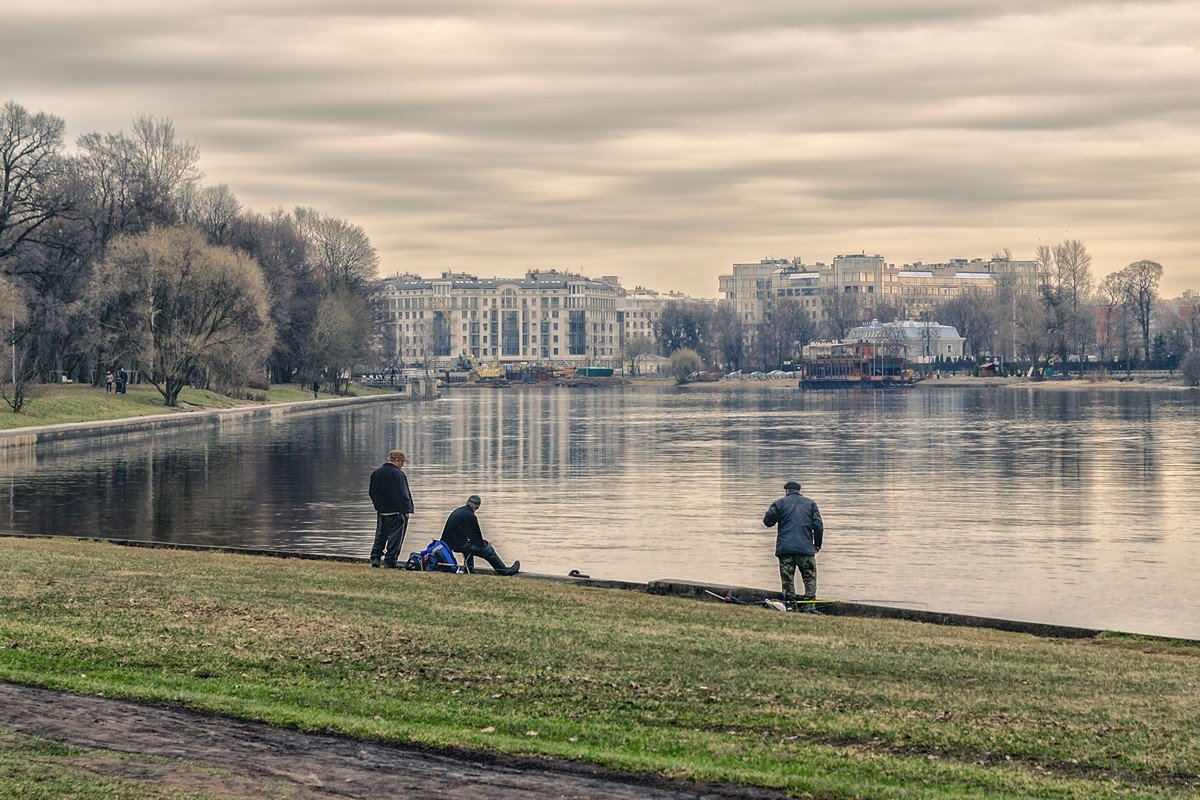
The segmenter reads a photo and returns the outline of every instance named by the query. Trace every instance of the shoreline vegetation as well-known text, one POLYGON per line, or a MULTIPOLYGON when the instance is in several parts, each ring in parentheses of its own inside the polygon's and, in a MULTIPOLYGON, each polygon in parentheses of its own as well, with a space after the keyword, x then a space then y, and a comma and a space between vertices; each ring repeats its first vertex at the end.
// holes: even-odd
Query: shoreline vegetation
MULTIPOLYGON (((251 390, 242 398, 232 397, 207 390, 188 387, 181 390, 178 406, 170 407, 165 405, 161 394, 150 384, 129 385, 125 394, 107 393, 103 388, 84 384, 50 384, 37 387, 37 392, 18 413, 0 412, 0 431, 58 424, 140 418, 150 416, 309 401, 314 399, 312 390, 296 384, 276 384, 264 391, 251 390)), ((316 399, 326 400, 344 397, 387 394, 391 391, 352 384, 347 395, 333 394, 321 389, 316 399)))
MULTIPOLYGON (((369 570, 358 564, 135 548, 69 539, 2 539, 0 551, 0 680, 83 694, 172 705, 289 728, 432 749, 583 762, 618 771, 770 788, 819 798, 1186 798, 1200 790, 1200 646, 1111 633, 1091 640, 1069 640, 887 620, 772 613, 752 608, 530 580, 369 570)), ((0 797, 17 796, 27 753, 0 730, 0 797)), ((46 746, 38 757, 79 795, 92 796, 87 773, 54 770, 71 759, 46 746)), ((137 759, 131 759, 125 797, 158 797, 150 783, 137 784, 137 759)))

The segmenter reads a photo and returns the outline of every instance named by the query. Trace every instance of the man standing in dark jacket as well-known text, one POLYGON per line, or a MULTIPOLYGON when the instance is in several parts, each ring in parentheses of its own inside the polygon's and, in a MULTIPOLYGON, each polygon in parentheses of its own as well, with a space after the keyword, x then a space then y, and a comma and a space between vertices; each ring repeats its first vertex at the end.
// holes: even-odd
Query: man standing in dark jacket
POLYGON ((773 502, 763 518, 763 524, 767 526, 778 525, 775 554, 778 559, 783 593, 785 601, 815 599, 817 586, 815 556, 821 549, 823 538, 823 522, 818 509, 814 501, 800 494, 801 486, 794 480, 784 484, 785 496, 773 502), (795 596, 794 573, 798 567, 805 587, 805 594, 800 597, 795 596))
POLYGON ((481 504, 479 495, 470 495, 465 505, 454 510, 447 519, 440 539, 454 551, 461 553, 465 558, 465 564, 469 572, 473 571, 474 557, 479 556, 485 559, 499 575, 513 575, 519 571, 520 561, 514 561, 511 567, 507 567, 491 545, 483 539, 476 513, 481 504))
POLYGON ((381 557, 385 568, 397 568, 397 561, 406 531, 409 516, 415 511, 406 475, 402 469, 407 459, 401 450, 393 450, 389 452, 388 461, 373 472, 370 479, 369 494, 377 514, 377 525, 370 561, 372 567, 381 567, 381 557))

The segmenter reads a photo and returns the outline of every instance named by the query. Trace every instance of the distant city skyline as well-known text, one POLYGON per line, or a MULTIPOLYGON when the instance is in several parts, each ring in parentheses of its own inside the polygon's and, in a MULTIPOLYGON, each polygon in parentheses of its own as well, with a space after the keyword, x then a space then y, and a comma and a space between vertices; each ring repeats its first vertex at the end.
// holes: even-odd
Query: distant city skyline
POLYGON ((874 0, 852 4, 761 3, 752 8, 649 0, 624 6, 449 0, 436 4, 351 0, 333 7, 310 0, 146 4, 129 0, 16 0, 5 8, 6 62, 0 97, 65 118, 69 146, 81 133, 125 130, 139 113, 171 118, 180 137, 198 145, 206 185, 225 183, 249 209, 310 205, 363 226, 381 255, 380 273, 518 275, 535 268, 559 268, 702 297, 717 296, 717 278, 735 263, 800 256, 808 263, 864 250, 898 264, 987 257, 1006 247, 1019 259, 1070 237, 1086 243, 1098 278, 1145 257, 1164 264, 1163 294, 1200 288, 1200 89, 1195 31, 1200 29, 1200 5, 1181 2, 984 2, 980 0, 874 0))

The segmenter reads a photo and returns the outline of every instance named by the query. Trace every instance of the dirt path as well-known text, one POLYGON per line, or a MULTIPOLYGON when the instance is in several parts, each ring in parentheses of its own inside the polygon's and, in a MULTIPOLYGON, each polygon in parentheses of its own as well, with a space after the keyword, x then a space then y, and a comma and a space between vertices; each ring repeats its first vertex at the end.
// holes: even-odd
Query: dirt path
POLYGON ((79 773, 203 792, 215 797, 358 798, 495 798, 499 800, 558 798, 681 800, 685 798, 780 798, 780 793, 716 784, 691 784, 616 774, 570 762, 549 762, 498 756, 475 760, 329 736, 307 734, 165 707, 91 697, 0 683, 0 731, 41 737, 94 751, 72 765, 79 773), (131 759, 120 754, 138 754, 152 759, 131 759))

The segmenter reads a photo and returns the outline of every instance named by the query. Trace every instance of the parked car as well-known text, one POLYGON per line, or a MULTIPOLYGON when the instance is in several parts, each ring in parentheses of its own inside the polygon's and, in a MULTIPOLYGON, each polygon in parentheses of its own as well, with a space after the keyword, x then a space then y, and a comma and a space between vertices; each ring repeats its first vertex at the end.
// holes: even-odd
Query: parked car
POLYGON ((782 379, 787 377, 787 373, 782 370, 774 370, 767 373, 767 377, 773 379, 782 379))
POLYGON ((766 374, 760 371, 754 371, 748 376, 752 379, 757 380, 766 380, 766 374))
POLYGON ((743 379, 744 376, 741 370, 731 372, 724 376, 724 379, 732 380, 736 380, 743 379))

